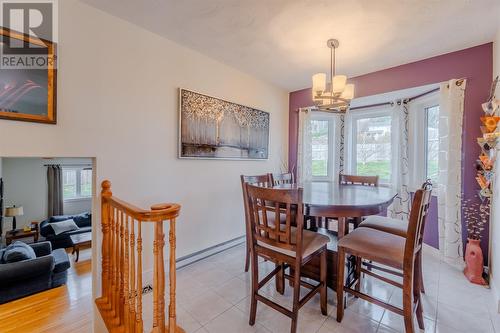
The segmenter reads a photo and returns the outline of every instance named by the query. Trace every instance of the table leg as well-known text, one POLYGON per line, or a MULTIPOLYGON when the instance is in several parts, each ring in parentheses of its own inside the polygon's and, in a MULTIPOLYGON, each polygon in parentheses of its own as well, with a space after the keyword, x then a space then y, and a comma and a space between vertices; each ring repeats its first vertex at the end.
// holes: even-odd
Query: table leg
POLYGON ((346 235, 346 227, 348 228, 347 222, 347 218, 345 217, 338 217, 338 237, 339 239, 346 235))
POLYGON ((77 245, 74 249, 75 252, 76 250, 76 257, 75 262, 78 262, 79 258, 79 248, 77 245))

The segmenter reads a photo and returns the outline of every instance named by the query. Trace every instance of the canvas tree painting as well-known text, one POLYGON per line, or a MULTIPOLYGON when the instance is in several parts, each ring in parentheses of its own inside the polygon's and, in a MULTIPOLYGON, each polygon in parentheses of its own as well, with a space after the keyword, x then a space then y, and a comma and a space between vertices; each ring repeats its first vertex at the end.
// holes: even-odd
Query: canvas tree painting
POLYGON ((269 113, 249 107, 237 104, 187 90, 181 88, 180 93, 180 158, 209 158, 232 159, 268 159, 269 131, 269 113))

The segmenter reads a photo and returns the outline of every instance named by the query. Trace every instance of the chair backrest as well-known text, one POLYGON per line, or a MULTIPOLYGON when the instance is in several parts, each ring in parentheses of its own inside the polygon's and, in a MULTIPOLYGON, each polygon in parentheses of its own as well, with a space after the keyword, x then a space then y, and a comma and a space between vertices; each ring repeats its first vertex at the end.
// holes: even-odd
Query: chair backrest
POLYGON ((422 187, 416 191, 413 200, 409 218, 408 228, 404 256, 405 266, 408 264, 413 263, 414 255, 421 250, 423 239, 425 224, 432 195, 432 185, 428 180, 422 187))
POLYGON ((286 184, 294 184, 294 180, 293 173, 270 173, 269 175, 271 182, 274 186, 286 184))
MULTIPOLYGON (((302 253, 303 217, 303 188, 280 189, 266 188, 246 184, 247 189, 251 240, 254 247, 259 241, 274 247, 298 253, 302 253), (296 227, 296 232, 292 234, 293 221, 295 221, 296 227)), ((295 256, 299 258, 302 256, 295 256)))
POLYGON ((245 217, 245 222, 248 228, 249 223, 248 212, 248 200, 246 187, 246 183, 263 187, 271 187, 271 180, 268 173, 263 175, 257 175, 249 176, 241 175, 240 177, 242 188, 243 198, 245 217))
POLYGON ((373 186, 378 187, 379 185, 379 176, 365 176, 353 175, 339 174, 339 183, 343 185, 358 185, 373 186))

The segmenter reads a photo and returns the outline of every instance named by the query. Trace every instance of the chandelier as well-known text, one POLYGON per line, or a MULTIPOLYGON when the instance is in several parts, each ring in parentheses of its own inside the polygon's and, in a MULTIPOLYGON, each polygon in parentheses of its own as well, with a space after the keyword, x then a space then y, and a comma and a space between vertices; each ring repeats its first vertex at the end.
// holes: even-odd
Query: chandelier
POLYGON ((339 46, 339 41, 335 39, 329 39, 326 44, 330 49, 331 54, 330 75, 330 82, 327 82, 327 74, 323 73, 317 73, 312 76, 313 87, 312 88, 312 95, 314 103, 319 110, 335 113, 345 113, 348 109, 351 101, 354 97, 354 84, 346 84, 347 76, 343 75, 336 75, 335 68, 335 51, 339 46))

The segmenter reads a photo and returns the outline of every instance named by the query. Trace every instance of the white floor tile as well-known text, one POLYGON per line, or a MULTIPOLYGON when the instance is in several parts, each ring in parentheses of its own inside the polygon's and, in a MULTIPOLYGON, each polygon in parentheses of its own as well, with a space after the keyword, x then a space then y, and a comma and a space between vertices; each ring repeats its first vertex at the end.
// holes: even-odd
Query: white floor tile
POLYGON ((241 333, 260 333, 269 332, 258 323, 252 326, 249 325, 249 318, 242 312, 234 308, 231 308, 214 319, 203 327, 210 333, 230 332, 241 333))
POLYGON ((378 330, 379 323, 369 318, 356 313, 349 310, 345 310, 343 319, 341 323, 336 322, 336 311, 333 315, 328 317, 328 318, 318 332, 319 333, 329 333, 333 332, 338 333, 374 333, 378 330))
MULTIPOLYGON (((244 273, 245 246, 235 247, 179 270, 177 277, 178 322, 187 332, 208 333, 214 332, 223 333, 246 332, 289 333, 291 320, 277 311, 259 302, 257 308, 256 326, 248 326, 251 285, 251 273, 244 273)), ((489 289, 471 284, 464 278, 461 268, 449 265, 428 254, 424 254, 424 279, 426 294, 422 295, 426 332, 446 333, 450 332, 487 333, 500 333, 500 314, 495 313, 496 307, 489 289)), ((328 289, 328 317, 321 314, 318 295, 312 298, 299 312, 298 333, 387 333, 404 332, 404 322, 403 317, 360 299, 350 298, 342 323, 336 322, 336 293, 328 289)), ((363 291, 399 307, 402 303, 402 290, 370 277, 365 277, 363 284, 363 291)), ((276 292, 274 278, 260 290, 261 294, 271 298, 276 302, 290 309, 292 302, 292 289, 287 282, 284 296, 276 292)), ((261 279, 275 268, 274 263, 259 260, 259 278, 261 279)), ((301 288, 301 296, 305 295, 307 289, 301 288)))
POLYGON ((192 316, 196 320, 203 325, 204 325, 233 306, 228 302, 214 292, 212 291, 208 291, 200 296, 191 300, 183 306, 192 316))
MULTIPOLYGON (((483 332, 487 333, 494 332, 492 323, 488 313, 483 314, 473 313, 463 311, 458 308, 442 303, 438 303, 437 327, 439 331, 449 328, 453 328, 458 332, 483 332)), ((462 302, 467 302, 467 300, 463 298, 462 302)))

